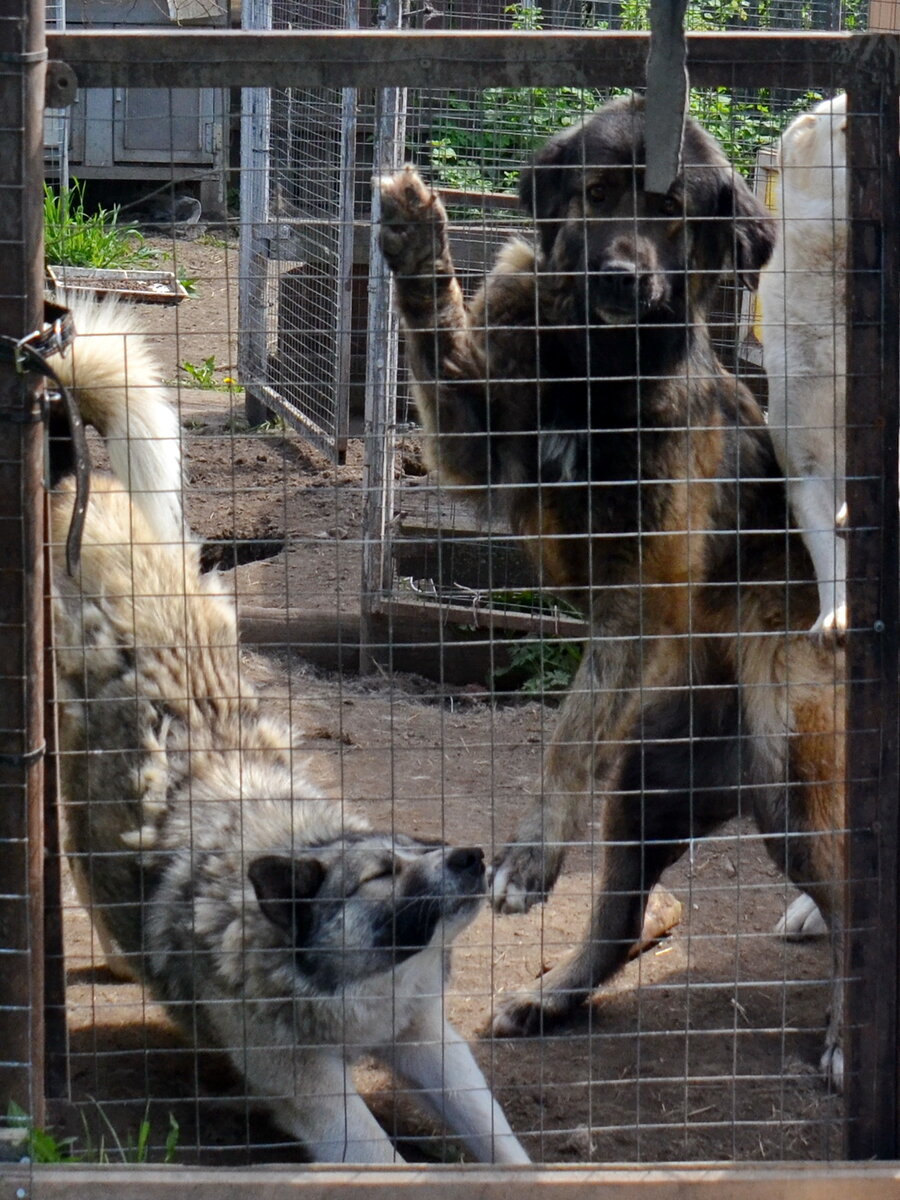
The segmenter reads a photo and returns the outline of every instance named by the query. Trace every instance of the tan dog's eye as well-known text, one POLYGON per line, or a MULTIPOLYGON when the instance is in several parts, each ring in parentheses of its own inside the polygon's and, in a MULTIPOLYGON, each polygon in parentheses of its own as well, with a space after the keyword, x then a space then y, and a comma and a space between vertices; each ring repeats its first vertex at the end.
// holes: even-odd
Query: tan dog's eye
POLYGON ((681 214, 681 202, 675 197, 667 195, 662 201, 661 208, 663 215, 668 216, 674 216, 681 214))
POLYGON ((374 864, 370 870, 361 875, 358 886, 360 887, 377 879, 387 878, 391 878, 400 873, 400 865, 392 859, 378 864, 374 864))

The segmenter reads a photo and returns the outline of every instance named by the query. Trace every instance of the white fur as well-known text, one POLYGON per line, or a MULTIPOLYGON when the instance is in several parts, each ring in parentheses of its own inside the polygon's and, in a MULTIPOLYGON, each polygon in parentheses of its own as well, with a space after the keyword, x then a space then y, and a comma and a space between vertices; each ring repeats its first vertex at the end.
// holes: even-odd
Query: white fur
POLYGON ((783 471, 794 516, 812 559, 819 587, 820 613, 812 628, 813 634, 842 637, 846 630, 846 549, 834 526, 845 495, 846 289, 847 219, 846 96, 823 102, 791 123, 780 142, 778 183, 779 237, 774 253, 760 280, 765 366, 768 379, 770 433, 783 471))
POLYGON ((53 366, 63 385, 77 390, 79 408, 86 423, 94 425, 105 439, 114 474, 120 479, 162 541, 184 542, 185 532, 182 501, 183 482, 181 432, 177 411, 170 403, 152 349, 140 332, 134 310, 114 300, 100 304, 80 299, 69 305, 78 336, 69 354, 54 359, 53 366))

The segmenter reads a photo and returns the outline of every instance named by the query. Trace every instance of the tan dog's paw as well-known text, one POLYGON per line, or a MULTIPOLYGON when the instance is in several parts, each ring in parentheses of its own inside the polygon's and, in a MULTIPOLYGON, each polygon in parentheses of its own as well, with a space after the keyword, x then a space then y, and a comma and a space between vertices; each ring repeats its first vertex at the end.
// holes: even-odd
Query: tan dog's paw
POLYGON ((640 939, 630 948, 628 956, 631 960, 656 945, 661 939, 669 934, 682 920, 683 912, 682 902, 661 886, 657 885, 650 892, 645 912, 640 939))
POLYGON ((380 242, 386 261, 395 275, 402 277, 427 276, 433 273, 435 264, 446 251, 446 213, 436 193, 427 186, 412 166, 407 165, 400 172, 376 180, 381 200, 381 215, 380 242))

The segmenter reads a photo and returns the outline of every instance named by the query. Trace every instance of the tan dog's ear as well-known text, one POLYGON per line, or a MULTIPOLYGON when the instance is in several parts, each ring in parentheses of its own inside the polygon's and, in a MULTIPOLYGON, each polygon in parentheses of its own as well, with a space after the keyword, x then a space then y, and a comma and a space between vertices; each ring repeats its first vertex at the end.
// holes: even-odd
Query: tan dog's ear
POLYGON ((325 867, 315 858, 298 858, 270 855, 255 859, 249 865, 248 876, 254 888, 261 910, 268 920, 291 936, 296 947, 305 944, 312 926, 313 913, 310 903, 316 896, 325 878, 325 867))

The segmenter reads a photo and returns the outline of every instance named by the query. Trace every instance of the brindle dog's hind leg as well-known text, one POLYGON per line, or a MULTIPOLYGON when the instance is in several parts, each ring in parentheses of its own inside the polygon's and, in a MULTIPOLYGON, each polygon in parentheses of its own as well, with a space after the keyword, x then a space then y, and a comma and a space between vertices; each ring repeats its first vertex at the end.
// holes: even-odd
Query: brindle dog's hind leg
POLYGON ((597 897, 586 937, 572 957, 545 974, 536 989, 504 998, 492 1023, 496 1036, 528 1035, 541 1032, 544 1026, 570 1013, 625 962, 640 932, 648 895, 666 867, 679 858, 690 839, 706 835, 736 811, 739 791, 733 785, 738 777, 738 751, 734 733, 735 700, 733 692, 713 690, 704 706, 701 688, 693 689, 693 719, 686 724, 684 693, 676 694, 663 711, 646 712, 635 734, 643 740, 630 751, 617 790, 603 797, 598 842, 597 897), (673 786, 673 780, 691 780, 690 787, 673 786), (701 708, 707 710, 699 727, 701 708))

